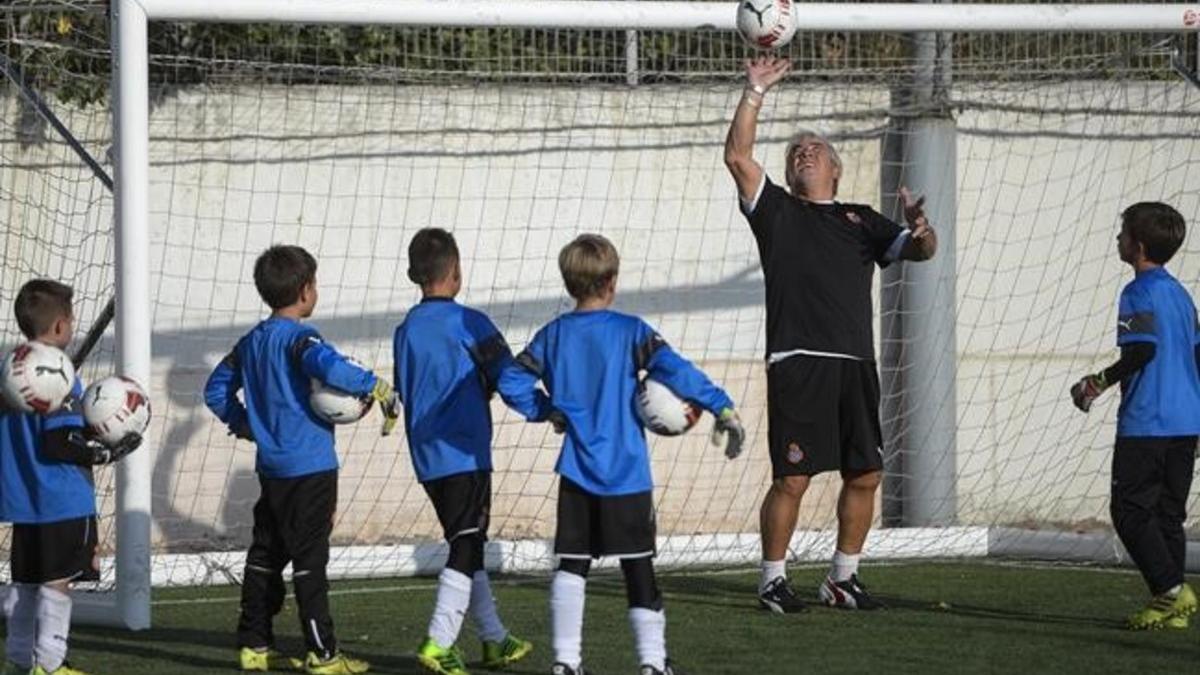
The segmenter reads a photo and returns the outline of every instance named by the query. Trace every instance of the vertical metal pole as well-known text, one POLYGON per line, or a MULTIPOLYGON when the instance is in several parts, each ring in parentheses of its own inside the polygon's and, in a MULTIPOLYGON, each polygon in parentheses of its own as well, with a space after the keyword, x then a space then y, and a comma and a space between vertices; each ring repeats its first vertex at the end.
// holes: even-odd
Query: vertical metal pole
MULTIPOLYGON (((137 0, 117 0, 112 4, 114 129, 116 152, 116 177, 114 199, 116 226, 116 335, 118 372, 149 388, 151 381, 151 316, 149 296, 148 175, 148 64, 147 15, 137 0)), ((154 450, 148 443, 124 459, 117 467, 117 556, 116 581, 118 609, 125 625, 133 629, 150 628, 150 552, 151 506, 150 490, 154 450)))
POLYGON ((916 195, 925 195, 925 210, 940 239, 936 258, 928 262, 894 264, 883 275, 881 346, 881 383, 886 401, 883 410, 888 457, 884 516, 890 525, 929 526, 953 524, 957 514, 956 473, 956 296, 955 292, 956 124, 948 107, 951 63, 951 35, 946 33, 916 33, 910 38, 914 69, 908 81, 892 93, 892 118, 882 146, 881 197, 884 213, 903 223, 903 210, 897 193, 903 185, 916 195))
POLYGON ((625 54, 626 66, 626 81, 629 86, 636 86, 639 82, 639 35, 638 30, 626 30, 625 54))

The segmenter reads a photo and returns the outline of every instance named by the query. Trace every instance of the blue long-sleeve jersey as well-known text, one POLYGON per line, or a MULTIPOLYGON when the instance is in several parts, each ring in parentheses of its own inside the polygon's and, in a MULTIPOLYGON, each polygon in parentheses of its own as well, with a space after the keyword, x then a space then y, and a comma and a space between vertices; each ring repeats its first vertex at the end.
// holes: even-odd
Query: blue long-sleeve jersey
MULTIPOLYGON (((396 389, 404 405, 406 435, 416 475, 421 483, 459 473, 491 470, 492 419, 489 402, 503 370, 513 365, 512 353, 500 332, 485 314, 459 304, 448 298, 427 298, 412 308, 395 331, 393 345, 396 389)), ((546 396, 538 392, 533 419, 542 419, 548 410, 546 396)))
POLYGON ((674 351, 651 327, 639 318, 607 310, 572 312, 559 316, 540 330, 516 360, 518 367, 503 370, 499 390, 509 404, 530 419, 538 416, 537 381, 545 386, 552 408, 561 412, 568 422, 556 471, 592 494, 607 496, 630 494, 652 490, 653 484, 643 426, 635 411, 635 395, 639 373, 643 370, 684 399, 690 400, 715 414, 734 404, 729 396, 696 367, 674 351))
POLYGON ((323 340, 314 328, 288 318, 272 317, 261 322, 241 339, 210 375, 205 390, 206 404, 218 418, 232 429, 248 430, 257 444, 256 471, 266 478, 290 478, 336 469, 338 462, 334 446, 333 426, 316 415, 310 408, 311 379, 315 378, 329 386, 354 395, 365 396, 371 392, 376 382, 374 374, 354 364, 323 340), (243 401, 236 396, 240 389, 243 401))
POLYGON ((64 429, 83 429, 85 425, 81 410, 83 391, 82 383, 76 378, 68 403, 56 412, 46 416, 10 410, 0 411, 0 521, 22 524, 39 524, 90 516, 96 513, 92 468, 48 459, 41 452, 44 435, 49 432, 64 429))

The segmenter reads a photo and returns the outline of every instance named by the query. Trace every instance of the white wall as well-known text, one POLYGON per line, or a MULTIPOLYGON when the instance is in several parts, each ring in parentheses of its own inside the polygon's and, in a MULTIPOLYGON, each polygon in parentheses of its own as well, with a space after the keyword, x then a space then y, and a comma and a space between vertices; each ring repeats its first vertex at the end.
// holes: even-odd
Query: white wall
MULTIPOLYGON (((432 224, 454 230, 465 258, 464 302, 486 309, 518 350, 538 326, 568 306, 554 263, 558 248, 582 230, 611 237, 623 255, 617 308, 641 314, 684 354, 701 363, 740 403, 751 433, 748 455, 729 464, 698 430, 683 440, 656 440, 653 454, 663 532, 753 531, 767 478, 761 274, 753 239, 739 215, 720 149, 738 90, 733 86, 697 85, 635 88, 448 87, 431 85, 393 88, 258 87, 187 90, 158 101, 152 113, 152 296, 155 302, 154 495, 159 541, 177 551, 245 541, 254 497, 253 448, 232 442, 203 406, 199 390, 211 366, 264 312, 249 275, 255 255, 272 242, 302 243, 320 259, 317 326, 341 347, 390 377, 390 333, 418 294, 405 277, 407 241, 418 228, 432 224)), ((964 523, 1089 522, 1107 519, 1107 464, 1117 397, 1109 395, 1087 417, 1074 411, 1065 392, 1073 379, 1113 358, 1115 300, 1129 273, 1115 257, 1116 214, 1132 201, 1163 198, 1200 223, 1200 96, 1182 83, 1076 83, 1019 90, 961 88, 958 98, 1017 109, 960 109, 958 256, 958 461, 960 518, 964 523), (1038 113, 1045 106, 1080 110, 1067 116, 1038 113)), ((25 148, 1 138, 0 212, 7 220, 3 300, 34 270, 78 277, 80 286, 98 290, 104 282, 82 264, 111 253, 103 247, 75 253, 65 272, 53 268, 55 257, 78 234, 47 239, 49 232, 98 230, 110 220, 111 202, 88 192, 75 167, 55 169, 62 179, 35 190, 48 165, 70 166, 59 147, 25 148), (29 194, 52 194, 91 208, 50 208, 29 194)), ((423 491, 414 483, 403 440, 377 438, 375 417, 339 435, 344 462, 337 538, 362 543, 431 538, 438 532, 423 491)), ((814 126, 834 134, 847 168, 840 198, 878 205, 878 140, 886 91, 825 86, 785 88, 770 95, 759 137, 759 158, 781 180, 783 144, 795 127, 814 126)), ((555 437, 497 409, 494 535, 548 534, 553 528, 555 437)), ((829 479, 815 487, 802 526, 827 527, 835 485, 829 479)), ((108 143, 102 115, 75 114, 67 120, 102 155, 108 143)), ((1200 278, 1194 235, 1171 268, 1192 289, 1200 278)), ((3 100, 6 120, 16 114, 12 98, 3 100)))

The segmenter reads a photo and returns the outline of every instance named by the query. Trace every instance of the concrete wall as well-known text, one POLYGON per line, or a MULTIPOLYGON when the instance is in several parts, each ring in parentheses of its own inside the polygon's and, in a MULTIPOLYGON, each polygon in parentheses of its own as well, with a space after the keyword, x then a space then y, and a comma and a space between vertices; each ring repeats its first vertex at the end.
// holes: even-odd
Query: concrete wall
MULTIPOLYGON (((419 227, 436 225, 454 230, 464 255, 464 302, 487 310, 518 350, 544 321, 569 307, 554 263, 558 248, 581 231, 598 231, 612 238, 623 255, 617 308, 642 315, 682 352, 703 365, 738 400, 751 436, 745 457, 729 463, 699 429, 683 439, 655 439, 652 452, 663 533, 757 530, 757 507, 767 483, 762 282, 753 239, 736 209, 732 183, 721 163, 721 146, 738 91, 732 86, 690 85, 677 87, 549 89, 536 87, 247 88, 190 90, 159 98, 152 113, 152 296, 154 300, 154 506, 158 540, 165 550, 192 550, 245 543, 256 489, 251 446, 233 442, 203 407, 200 391, 209 369, 264 312, 249 275, 256 254, 273 242, 301 243, 319 256, 321 300, 313 323, 343 349, 390 377, 390 333, 419 294, 405 278, 407 241, 419 227)), ((1074 378, 1114 358, 1115 301, 1129 273, 1114 256, 1118 212, 1132 201, 1163 198, 1200 223, 1200 95, 1183 83, 1077 83, 1015 90, 962 89, 958 178, 958 498, 962 523, 1102 522, 1107 518, 1108 460, 1117 397, 1107 395, 1087 417, 1074 411, 1065 393, 1074 378)), ((84 233, 104 230, 112 205, 56 143, 22 148, 6 133, 0 176, 0 212, 6 220, 2 298, 6 306, 31 272, 61 274, 89 290, 82 316, 91 316, 108 293, 110 241, 84 233)), ((338 433, 344 463, 336 538, 344 542, 410 541, 438 536, 434 515, 412 474, 403 438, 378 439, 376 416, 338 433)), ((792 85, 770 95, 759 136, 759 159, 781 181, 783 144, 798 126, 820 127, 837 139, 847 171, 839 197, 878 205, 878 129, 885 123, 885 90, 792 85)), ((554 528, 556 436, 496 408, 495 537, 545 536, 554 528)), ((837 482, 830 476, 814 485, 801 522, 805 528, 829 528, 837 482)), ((100 157, 109 147, 106 115, 87 110, 67 115, 69 124, 100 157)), ((1192 289, 1200 278, 1200 260, 1194 235, 1171 268, 1192 289)), ((16 117, 15 102, 3 99, 5 124, 16 117)))

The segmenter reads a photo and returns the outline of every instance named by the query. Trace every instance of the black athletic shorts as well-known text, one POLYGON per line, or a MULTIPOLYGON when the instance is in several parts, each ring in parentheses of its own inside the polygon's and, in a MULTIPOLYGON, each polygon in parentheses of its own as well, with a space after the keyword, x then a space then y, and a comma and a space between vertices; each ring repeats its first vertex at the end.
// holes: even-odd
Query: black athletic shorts
POLYGON ((774 478, 795 475, 812 475, 833 470, 856 472, 879 470, 883 468, 882 437, 879 415, 880 385, 875 363, 841 358, 796 355, 771 364, 768 370, 768 401, 769 445, 774 478))
POLYGON ((98 546, 97 523, 95 515, 78 518, 40 524, 13 524, 11 539, 11 557, 10 564, 12 581, 16 583, 38 584, 65 579, 76 581, 99 581, 96 555, 98 546))
POLYGON ((450 542, 460 536, 477 533, 486 541, 490 518, 491 490, 491 472, 477 471, 451 475, 422 484, 432 502, 443 530, 446 541, 450 542))
POLYGON ((560 481, 555 552, 558 556, 568 558, 597 558, 605 556, 624 558, 653 557, 656 551, 656 523, 651 491, 617 496, 601 496, 590 493, 563 476, 560 481))

